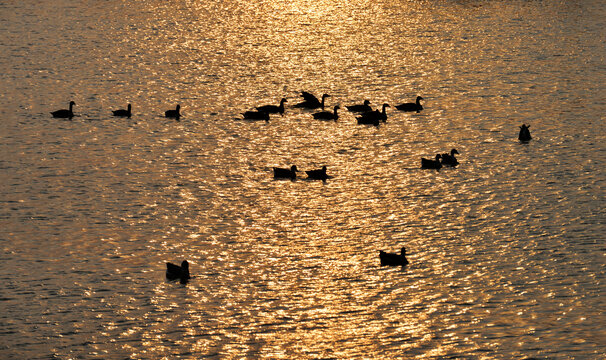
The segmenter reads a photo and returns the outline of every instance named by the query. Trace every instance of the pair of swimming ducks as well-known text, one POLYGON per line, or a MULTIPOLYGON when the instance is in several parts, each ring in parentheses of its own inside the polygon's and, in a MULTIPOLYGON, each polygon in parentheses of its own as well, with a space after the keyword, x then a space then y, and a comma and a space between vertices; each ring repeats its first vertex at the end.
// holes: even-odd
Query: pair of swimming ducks
MULTIPOLYGON (((167 280, 180 280, 180 283, 185 284, 192 278, 189 271, 189 264, 187 260, 183 260, 180 266, 169 262, 167 263, 166 276, 167 280)), ((379 254, 380 262, 380 266, 405 266, 409 264, 409 262, 406 257, 406 248, 402 246, 400 254, 385 252, 381 250, 379 254)))
POLYGON ((444 166, 449 166, 454 167, 458 165, 459 163, 454 154, 460 154, 457 150, 453 148, 450 153, 437 154, 435 157, 435 160, 423 158, 421 160, 421 168, 426 169, 436 169, 438 170, 444 166))
MULTIPOLYGON (((290 179, 292 180, 296 179, 296 174, 299 170, 297 169, 296 165, 292 165, 290 169, 286 168, 280 168, 274 167, 273 170, 275 179, 290 179)), ((324 181, 332 177, 326 174, 327 168, 328 167, 324 166, 320 169, 312 170, 305 171, 308 179, 316 180, 320 180, 324 181)))

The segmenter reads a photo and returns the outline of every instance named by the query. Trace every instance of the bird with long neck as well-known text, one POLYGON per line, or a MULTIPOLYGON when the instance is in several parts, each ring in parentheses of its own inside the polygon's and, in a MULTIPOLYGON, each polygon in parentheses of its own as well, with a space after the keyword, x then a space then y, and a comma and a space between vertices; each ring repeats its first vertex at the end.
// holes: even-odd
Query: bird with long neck
POLYGON ((73 108, 74 104, 75 106, 75 101, 70 101, 69 105, 69 109, 62 109, 51 112, 52 116, 56 118, 70 118, 74 117, 73 108))

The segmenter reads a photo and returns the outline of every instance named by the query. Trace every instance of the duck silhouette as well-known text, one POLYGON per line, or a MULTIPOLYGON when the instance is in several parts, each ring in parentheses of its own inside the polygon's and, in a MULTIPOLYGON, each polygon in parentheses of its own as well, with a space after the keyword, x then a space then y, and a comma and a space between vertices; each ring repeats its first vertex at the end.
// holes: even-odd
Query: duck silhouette
POLYGON ((426 169, 435 169, 439 170, 442 166, 441 161, 440 163, 441 155, 437 154, 434 160, 423 158, 421 160, 421 168, 426 169))
POLYGON ((301 94, 302 98, 303 96, 304 101, 293 106, 297 108, 302 108, 313 109, 320 108, 324 111, 325 99, 326 97, 330 97, 330 95, 326 94, 322 95, 321 101, 311 93, 303 91, 301 94))
POLYGON ((405 247, 401 247, 401 254, 392 253, 388 253, 381 250, 379 254, 380 262, 380 266, 406 266, 409 262, 406 257, 406 251, 405 247))
POLYGON ((340 107, 338 106, 334 106, 333 112, 327 111, 317 112, 312 114, 314 118, 314 119, 325 120, 334 120, 336 121, 339 117, 337 112, 340 107))
POLYGON ((282 98, 279 106, 273 105, 267 105, 256 107, 257 111, 262 112, 264 112, 270 114, 274 113, 278 113, 282 115, 284 114, 284 103, 288 101, 284 98, 282 98))
POLYGON ((523 142, 527 142, 531 140, 532 138, 530 134, 529 129, 530 125, 525 125, 524 123, 521 127, 520 125, 520 130, 519 134, 518 139, 523 142))
POLYGON ((364 104, 358 104, 354 105, 346 106, 347 110, 351 112, 358 112, 363 113, 367 112, 372 111, 369 100, 364 100, 364 104))
POLYGON ((169 110, 165 111, 165 117, 170 118, 175 118, 178 120, 180 117, 180 106, 178 103, 176 106, 176 109, 172 110, 169 110))
POLYGON ((309 179, 326 181, 326 179, 331 178, 331 177, 327 175, 326 170, 327 172, 327 167, 323 166, 321 169, 313 170, 306 171, 307 177, 309 179))
POLYGON ((114 117, 115 116, 122 117, 126 117, 130 118, 131 116, 131 104, 127 104, 127 109, 121 109, 112 111, 114 117))
POLYGON ((298 170, 296 166, 297 165, 292 165, 290 169, 284 168, 280 168, 274 167, 273 170, 274 174, 274 178, 289 178, 293 180, 296 178, 296 173, 298 170))
POLYGON ((369 124, 378 125, 378 122, 381 121, 385 122, 387 118, 386 112, 386 108, 391 106, 385 102, 382 106, 382 111, 376 110, 364 113, 360 116, 356 118, 358 120, 358 124, 369 124))
POLYGON ((415 103, 405 103, 398 105, 396 105, 396 109, 403 111, 414 111, 419 112, 423 110, 423 106, 420 104, 420 100, 424 100, 421 96, 417 96, 416 101, 415 103))
POLYGON ((454 167, 458 165, 459 163, 455 156, 455 154, 460 154, 457 150, 453 148, 450 153, 445 153, 441 154, 441 163, 442 165, 446 165, 454 167))
POLYGON ((257 111, 246 111, 246 112, 242 114, 245 120, 260 120, 269 121, 270 119, 269 115, 267 112, 257 111))
POLYGON ((52 116, 55 118, 70 118, 74 117, 73 111, 73 107, 76 103, 74 101, 70 101, 69 105, 69 109, 62 109, 51 112, 52 116))
POLYGON ((189 264, 187 260, 182 260, 181 266, 170 263, 171 262, 166 263, 167 268, 166 273, 166 278, 169 280, 175 280, 180 279, 181 284, 185 284, 191 277, 189 271, 189 264))

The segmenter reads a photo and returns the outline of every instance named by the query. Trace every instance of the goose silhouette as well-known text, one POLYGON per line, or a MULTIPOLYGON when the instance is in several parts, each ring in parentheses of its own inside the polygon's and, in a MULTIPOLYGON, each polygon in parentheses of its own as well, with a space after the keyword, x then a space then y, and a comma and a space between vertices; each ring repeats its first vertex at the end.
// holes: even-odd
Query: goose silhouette
POLYGON ((332 112, 327 111, 317 112, 313 114, 314 119, 325 120, 335 120, 335 122, 338 118, 338 114, 337 112, 340 107, 338 106, 334 106, 333 112, 332 112))
POLYGON ((242 114, 245 120, 260 120, 269 121, 270 119, 269 115, 267 112, 255 111, 247 111, 242 114))
POLYGON ((131 104, 127 104, 127 109, 121 109, 112 111, 113 115, 113 116, 124 117, 131 117, 131 104))
POLYGON ((358 104, 354 105, 346 106, 347 110, 351 112, 358 112, 363 113, 367 112, 372 111, 369 100, 364 100, 364 104, 358 104))
POLYGON ((302 98, 303 96, 304 101, 293 106, 297 108, 302 108, 313 109, 320 108, 324 110, 325 103, 325 99, 326 97, 330 97, 330 95, 326 94, 322 95, 321 101, 311 93, 303 91, 301 94, 302 98))
POLYGON ((323 166, 321 169, 313 170, 306 171, 307 177, 309 179, 326 181, 326 179, 331 178, 331 177, 327 175, 326 170, 327 172, 327 167, 323 166))
POLYGON ((385 122, 387 118, 386 112, 386 108, 391 106, 385 102, 382 106, 382 111, 376 110, 364 113, 360 116, 356 118, 358 120, 358 124, 369 124, 378 125, 378 122, 381 121, 385 122))
POLYGON ((455 156, 455 154, 460 154, 457 150, 453 148, 450 153, 445 153, 441 154, 441 163, 442 165, 446 165, 454 167, 458 165, 459 163, 455 156))
POLYGON ((392 253, 388 253, 381 250, 379 254, 380 262, 380 266, 406 266, 409 262, 406 257, 406 248, 402 246, 400 254, 392 253))
POLYGON ((420 104, 420 100, 424 100, 421 96, 417 96, 416 101, 415 103, 404 103, 396 106, 396 109, 403 111, 415 111, 419 112, 423 110, 423 106, 420 104))
POLYGON ((167 265, 166 273, 166 278, 169 280, 175 280, 179 279, 181 283, 185 284, 191 277, 189 271, 189 264, 187 260, 183 260, 180 266, 169 262, 165 264, 167 265))
POLYGON ((531 140, 532 138, 530 134, 529 129, 530 125, 525 125, 524 123, 521 127, 520 125, 520 130, 519 134, 518 139, 523 142, 527 142, 531 140))
POLYGON ((262 112, 269 113, 267 114, 278 113, 282 115, 283 115, 285 109, 284 108, 284 103, 288 101, 284 98, 282 98, 279 106, 273 105, 267 105, 256 107, 257 111, 262 112))
POLYGON ((443 167, 440 161, 442 155, 438 154, 437 154, 434 160, 422 158, 421 161, 421 168, 426 169, 438 169, 438 170, 443 167))
POLYGON ((62 109, 51 112, 52 116, 55 118, 70 118, 70 119, 74 116, 73 111, 73 106, 75 105, 75 101, 70 101, 69 105, 69 109, 62 109))
POLYGON ((293 180, 296 178, 296 173, 298 170, 296 166, 297 165, 292 165, 290 169, 284 168, 280 168, 274 167, 273 170, 274 174, 274 178, 289 178, 293 180))
POLYGON ((169 110, 165 111, 165 117, 170 118, 174 118, 179 119, 180 117, 180 106, 178 103, 176 106, 176 109, 172 110, 169 110))

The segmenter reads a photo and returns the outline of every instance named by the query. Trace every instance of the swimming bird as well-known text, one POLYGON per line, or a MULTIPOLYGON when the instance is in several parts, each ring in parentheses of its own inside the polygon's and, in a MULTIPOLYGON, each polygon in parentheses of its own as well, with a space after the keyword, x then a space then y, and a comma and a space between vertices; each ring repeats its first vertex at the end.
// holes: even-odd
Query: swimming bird
POLYGON ((455 156, 455 154, 460 154, 457 150, 453 148, 450 153, 445 153, 441 154, 441 163, 442 165, 446 165, 454 167, 458 165, 459 163, 455 156))
POLYGON ((441 161, 440 163, 441 155, 437 154, 434 160, 427 159, 423 158, 421 160, 421 168, 426 169, 435 169, 439 170, 442 166, 441 161))
POLYGON ((181 266, 170 263, 171 262, 166 263, 167 268, 166 273, 166 278, 169 280, 173 280, 180 279, 181 284, 185 284, 191 277, 189 271, 189 264, 187 260, 182 260, 181 266))
POLYGON ((325 100, 326 97, 330 97, 331 96, 327 94, 323 94, 322 97, 321 101, 317 99, 314 95, 308 92, 302 91, 301 95, 304 99, 304 101, 295 105, 294 106, 294 107, 299 108, 304 108, 311 109, 322 108, 322 110, 324 110, 325 100))
POLYGON ((406 257, 406 251, 405 247, 401 247, 401 254, 392 253, 388 253, 381 250, 379 255, 380 261, 380 266, 406 266, 409 262, 406 257))
POLYGON ((290 169, 284 168, 280 168, 274 167, 273 170, 274 174, 274 178, 289 178, 293 180, 296 178, 296 173, 298 170, 296 166, 297 165, 292 165, 290 169))
POLYGON ((323 165, 322 169, 305 171, 308 177, 308 179, 321 180, 325 181, 326 179, 331 178, 331 177, 327 175, 326 170, 327 172, 327 167, 323 165))
POLYGON ((125 109, 121 109, 112 111, 113 115, 113 116, 128 117, 130 118, 131 116, 131 104, 129 104, 128 103, 126 111, 125 109))
POLYGON ((347 110, 351 112, 359 112, 363 113, 367 112, 372 111, 372 109, 370 105, 370 101, 368 100, 364 100, 364 102, 362 105, 358 104, 349 106, 346 106, 347 110))
POLYGON ((415 103, 404 103, 396 106, 396 109, 403 111, 415 111, 419 112, 423 110, 423 106, 420 104, 420 100, 424 100, 421 96, 417 96, 416 101, 415 103))
POLYGON ((268 113, 267 112, 255 111, 246 111, 246 112, 242 114, 245 120, 262 120, 269 121, 270 118, 268 113))
POLYGON ((312 114, 314 118, 314 119, 327 120, 335 120, 335 122, 338 118, 338 114, 337 112, 340 107, 338 106, 334 106, 334 108, 333 112, 325 111, 319 112, 312 114))
POLYGON ((382 121, 385 122, 387 118, 386 112, 386 108, 391 106, 385 102, 382 106, 382 111, 376 110, 364 113, 358 118, 357 116, 358 124, 369 124, 378 125, 378 121, 382 121))
POLYGON ((178 103, 175 110, 169 110, 165 111, 165 117, 170 118, 174 118, 179 119, 180 117, 180 106, 178 103))
POLYGON ((279 106, 273 105, 267 105, 256 107, 256 109, 260 112, 265 112, 269 114, 274 113, 280 113, 282 116, 284 112, 284 103, 288 101, 284 98, 282 98, 279 106))
POLYGON ((524 123, 520 128, 519 137, 518 135, 519 140, 523 142, 527 142, 531 140, 532 138, 530 134, 529 129, 530 125, 526 126, 524 123))
POLYGON ((69 106, 69 110, 67 109, 62 109, 51 112, 52 116, 56 118, 70 118, 70 119, 74 116, 73 111, 73 107, 76 103, 74 101, 70 101, 69 106))
POLYGON ((356 117, 357 121, 357 124, 379 126, 380 122, 381 121, 377 118, 366 118, 359 116, 361 117, 356 117))

